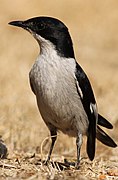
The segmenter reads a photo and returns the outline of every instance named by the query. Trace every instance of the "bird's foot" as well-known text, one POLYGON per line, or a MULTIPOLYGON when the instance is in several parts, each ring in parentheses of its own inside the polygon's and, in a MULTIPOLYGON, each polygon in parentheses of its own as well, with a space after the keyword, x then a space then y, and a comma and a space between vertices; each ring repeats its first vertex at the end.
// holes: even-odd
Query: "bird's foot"
POLYGON ((77 171, 80 167, 80 161, 77 161, 75 164, 75 169, 77 169, 77 171))
POLYGON ((75 166, 75 162, 70 162, 66 159, 64 159, 64 163, 65 165, 70 167, 71 166, 75 166))
POLYGON ((43 162, 43 164, 47 166, 50 162, 50 159, 48 157, 46 161, 45 159, 43 162))

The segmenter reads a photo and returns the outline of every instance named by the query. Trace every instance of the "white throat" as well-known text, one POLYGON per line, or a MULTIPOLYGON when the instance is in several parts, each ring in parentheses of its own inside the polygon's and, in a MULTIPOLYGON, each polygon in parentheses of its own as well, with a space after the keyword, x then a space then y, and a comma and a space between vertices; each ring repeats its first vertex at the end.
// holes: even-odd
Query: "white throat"
POLYGON ((50 43, 50 41, 45 39, 39 35, 34 33, 35 32, 31 32, 31 33, 33 36, 37 41, 40 47, 40 55, 44 54, 48 54, 48 56, 51 52, 51 54, 55 54, 56 56, 57 53, 55 47, 51 41, 50 43))

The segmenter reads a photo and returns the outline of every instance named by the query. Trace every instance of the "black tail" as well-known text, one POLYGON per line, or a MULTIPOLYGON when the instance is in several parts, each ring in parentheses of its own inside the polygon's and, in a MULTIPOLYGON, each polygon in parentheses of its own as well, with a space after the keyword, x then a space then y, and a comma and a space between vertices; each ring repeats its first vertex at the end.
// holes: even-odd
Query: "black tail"
POLYGON ((99 114, 98 115, 98 120, 97 124, 109 129, 112 129, 113 127, 111 123, 99 114))
POLYGON ((96 122, 94 121, 90 121, 88 129, 87 142, 87 152, 88 156, 91 161, 94 159, 95 153, 96 139, 96 122))
POLYGON ((117 144, 112 140, 110 136, 109 136, 98 126, 97 125, 96 137, 99 141, 106 145, 114 148, 117 147, 117 144))

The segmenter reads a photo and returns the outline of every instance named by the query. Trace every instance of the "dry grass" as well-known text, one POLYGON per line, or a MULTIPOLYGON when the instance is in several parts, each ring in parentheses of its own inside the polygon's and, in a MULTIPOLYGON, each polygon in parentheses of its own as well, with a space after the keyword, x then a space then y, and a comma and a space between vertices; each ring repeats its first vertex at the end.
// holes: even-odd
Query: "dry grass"
POLYGON ((87 159, 83 159, 81 160, 80 169, 76 170, 74 166, 70 166, 60 161, 64 161, 64 157, 62 156, 53 158, 55 159, 49 163, 48 166, 44 165, 40 158, 40 156, 36 156, 33 154, 21 154, 15 153, 12 157, 6 160, 2 160, 0 164, 1 169, 0 171, 1 175, 1 179, 8 178, 8 177, 12 179, 62 179, 81 179, 85 180, 88 179, 100 179, 98 180, 106 179, 116 179, 118 175, 118 171, 117 170, 118 166, 116 166, 116 162, 112 158, 112 160, 105 159, 101 159, 95 158, 97 159, 92 162, 88 161, 87 159))
MULTIPOLYGON (((8 22, 12 20, 23 19, 35 16, 44 15, 53 16, 58 18, 65 22, 69 28, 73 39, 77 58, 80 63, 87 73, 93 85, 97 100, 99 109, 99 111, 113 123, 115 127, 114 130, 109 132, 112 137, 118 141, 118 113, 117 109, 118 105, 118 98, 117 94, 118 90, 118 19, 118 1, 116 0, 95 1, 69 0, 51 0, 46 2, 43 0, 36 0, 32 1, 26 0, 17 1, 11 0, 1 0, 0 9, 0 59, 0 82, 1 86, 0 95, 0 134, 7 145, 9 150, 8 159, 2 160, 0 162, 0 179, 106 179, 117 179, 118 177, 117 171, 118 167, 118 149, 111 149, 104 146, 99 143, 97 146, 96 158, 92 163, 87 159, 82 159, 80 169, 76 171, 74 167, 66 167, 64 162, 64 158, 74 162, 76 158, 76 153, 75 140, 59 133, 58 141, 53 152, 52 159, 52 163, 46 167, 40 159, 41 157, 40 150, 42 141, 47 137, 49 133, 42 120, 38 112, 36 105, 35 98, 30 89, 28 79, 28 73, 38 53, 38 46, 34 40, 29 34, 22 30, 8 26, 8 22), (54 161, 61 162, 55 167, 54 161), (59 169, 63 167, 63 172, 59 169)), ((43 149, 43 158, 44 160, 49 148, 49 142, 44 144, 43 149)), ((85 145, 83 145, 82 152, 82 157, 86 157, 85 149, 85 145)))

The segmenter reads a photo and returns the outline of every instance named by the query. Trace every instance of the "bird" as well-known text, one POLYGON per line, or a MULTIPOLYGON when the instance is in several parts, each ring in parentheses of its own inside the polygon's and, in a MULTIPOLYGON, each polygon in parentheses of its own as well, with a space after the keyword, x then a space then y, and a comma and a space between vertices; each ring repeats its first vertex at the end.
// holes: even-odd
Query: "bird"
POLYGON ((95 97, 93 92, 92 87, 87 75, 77 61, 75 57, 74 49, 73 44, 69 31, 67 27, 63 22, 58 19, 53 17, 43 16, 33 17, 29 19, 22 21, 13 21, 8 24, 15 26, 20 27, 28 31, 36 40, 38 42, 40 51, 38 56, 29 73, 29 79, 32 90, 36 97, 38 108, 41 115, 50 132, 51 138, 51 144, 47 160, 49 163, 52 152, 55 143, 57 138, 57 133, 60 131, 69 136, 76 138, 77 158, 76 167, 80 167, 80 152, 83 141, 84 134, 87 138, 86 149, 88 156, 91 161, 95 158, 96 142, 96 138, 101 142, 106 145, 114 148, 118 146, 117 145, 114 140, 101 129, 100 126, 110 129, 114 128, 111 123, 101 115, 98 113, 98 109, 95 97))

